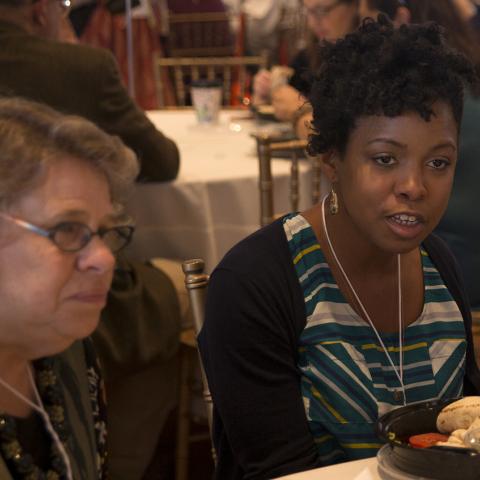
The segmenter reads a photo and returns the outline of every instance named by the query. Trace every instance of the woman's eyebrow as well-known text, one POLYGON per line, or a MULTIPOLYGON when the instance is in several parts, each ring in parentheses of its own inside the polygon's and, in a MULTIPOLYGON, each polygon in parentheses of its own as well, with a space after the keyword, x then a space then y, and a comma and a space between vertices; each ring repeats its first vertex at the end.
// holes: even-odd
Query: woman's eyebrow
POLYGON ((402 148, 406 148, 407 145, 391 138, 385 137, 379 137, 371 140, 367 142, 367 146, 368 145, 375 143, 379 143, 378 142, 391 144, 397 147, 402 148))
MULTIPOLYGON (((367 146, 374 143, 385 143, 390 144, 399 148, 403 148, 404 150, 408 146, 405 144, 390 138, 378 137, 367 142, 367 146)), ((457 147, 454 141, 448 140, 440 143, 434 146, 430 149, 431 151, 438 150, 444 148, 450 148, 456 151, 457 147)))
POLYGON ((87 216, 87 212, 83 210, 77 209, 69 209, 67 210, 62 210, 55 213, 51 216, 50 221, 67 220, 77 220, 79 221, 85 219, 87 216))
POLYGON ((440 143, 432 148, 432 152, 433 150, 437 150, 445 148, 450 148, 455 151, 457 151, 457 146, 455 142, 451 141, 446 141, 441 143, 440 143))

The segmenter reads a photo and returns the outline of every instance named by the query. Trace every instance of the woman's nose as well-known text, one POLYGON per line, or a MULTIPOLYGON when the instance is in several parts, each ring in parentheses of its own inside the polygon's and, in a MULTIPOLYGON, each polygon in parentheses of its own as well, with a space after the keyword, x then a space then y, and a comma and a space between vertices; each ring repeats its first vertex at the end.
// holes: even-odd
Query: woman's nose
POLYGON ((425 179, 421 168, 415 167, 406 167, 400 172, 395 185, 395 193, 406 200, 415 201, 422 199, 426 195, 427 191, 425 183, 425 179))
POLYGON ((115 263, 115 258, 110 249, 99 236, 94 236, 88 244, 79 252, 78 263, 78 268, 81 270, 93 269, 101 273, 109 272, 113 270, 115 263))

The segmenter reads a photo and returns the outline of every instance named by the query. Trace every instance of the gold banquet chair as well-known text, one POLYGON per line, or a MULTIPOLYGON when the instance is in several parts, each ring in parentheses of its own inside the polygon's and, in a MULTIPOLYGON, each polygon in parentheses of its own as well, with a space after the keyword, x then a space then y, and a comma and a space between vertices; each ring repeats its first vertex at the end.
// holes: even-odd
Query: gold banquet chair
POLYGON ((191 82, 202 79, 213 80, 221 80, 223 84, 223 105, 229 105, 240 102, 246 97, 248 82, 251 76, 248 71, 248 67, 267 68, 267 54, 256 56, 235 56, 213 57, 171 57, 167 58, 156 56, 154 60, 154 68, 158 99, 164 99, 164 88, 162 70, 166 69, 173 81, 177 102, 177 106, 182 107, 186 106, 191 82), (232 87, 235 83, 239 85, 234 95, 239 98, 232 98, 232 87))
POLYGON ((472 320, 472 331, 474 347, 476 360, 478 365, 480 365, 480 311, 471 310, 472 320))
MULTIPOLYGON (((289 189, 290 207, 290 211, 297 211, 300 199, 299 186, 299 162, 306 154, 307 140, 294 139, 285 141, 271 135, 262 133, 253 135, 257 143, 257 153, 259 165, 260 220, 260 226, 268 225, 281 215, 275 215, 274 204, 274 189, 271 164, 272 158, 276 152, 281 152, 288 155, 291 161, 289 189)), ((318 202, 320 198, 321 178, 320 157, 307 157, 311 163, 312 197, 311 199, 312 205, 318 202)))
POLYGON ((216 56, 228 56, 233 55, 235 46, 235 40, 230 28, 230 20, 228 14, 223 11, 211 12, 169 13, 169 33, 167 41, 168 56, 173 57, 193 57, 216 56))
MULTIPOLYGON (((191 435, 190 431, 192 412, 191 413, 193 379, 196 365, 199 364, 203 388, 202 395, 206 409, 208 425, 211 439, 212 430, 213 404, 206 377, 199 355, 192 355, 197 348, 196 337, 203 326, 206 295, 209 276, 204 273, 204 262, 201 258, 183 261, 182 267, 185 277, 185 285, 189 297, 193 320, 193 329, 182 332, 181 339, 180 384, 177 429, 176 462, 176 480, 188 480, 189 447, 191 443, 206 438, 201 435, 191 435), (194 360, 196 356, 198 363, 194 360)), ((213 444, 211 449, 213 461, 217 461, 213 444)))

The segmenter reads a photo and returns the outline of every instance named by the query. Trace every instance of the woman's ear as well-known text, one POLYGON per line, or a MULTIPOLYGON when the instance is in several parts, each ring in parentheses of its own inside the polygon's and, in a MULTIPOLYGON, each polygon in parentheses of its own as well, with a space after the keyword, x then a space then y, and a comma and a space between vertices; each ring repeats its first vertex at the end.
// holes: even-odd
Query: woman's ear
POLYGON ((394 20, 393 22, 396 27, 398 27, 403 24, 409 24, 411 20, 411 14, 408 8, 404 6, 401 6, 397 9, 394 20))
POLYGON ((339 160, 339 153, 335 150, 331 150, 321 155, 321 168, 322 172, 325 176, 331 183, 335 183, 338 179, 337 170, 337 164, 339 160))
POLYGON ((38 28, 39 27, 44 27, 47 22, 47 0, 38 0, 31 5, 31 20, 34 26, 38 28))

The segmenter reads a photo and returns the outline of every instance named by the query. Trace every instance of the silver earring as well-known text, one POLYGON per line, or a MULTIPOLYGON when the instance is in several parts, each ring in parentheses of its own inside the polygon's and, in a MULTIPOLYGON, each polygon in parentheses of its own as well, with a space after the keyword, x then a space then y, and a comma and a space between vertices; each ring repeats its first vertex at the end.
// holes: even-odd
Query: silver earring
POLYGON ((335 215, 337 214, 339 209, 338 198, 333 185, 332 186, 329 198, 329 211, 331 215, 335 215))

